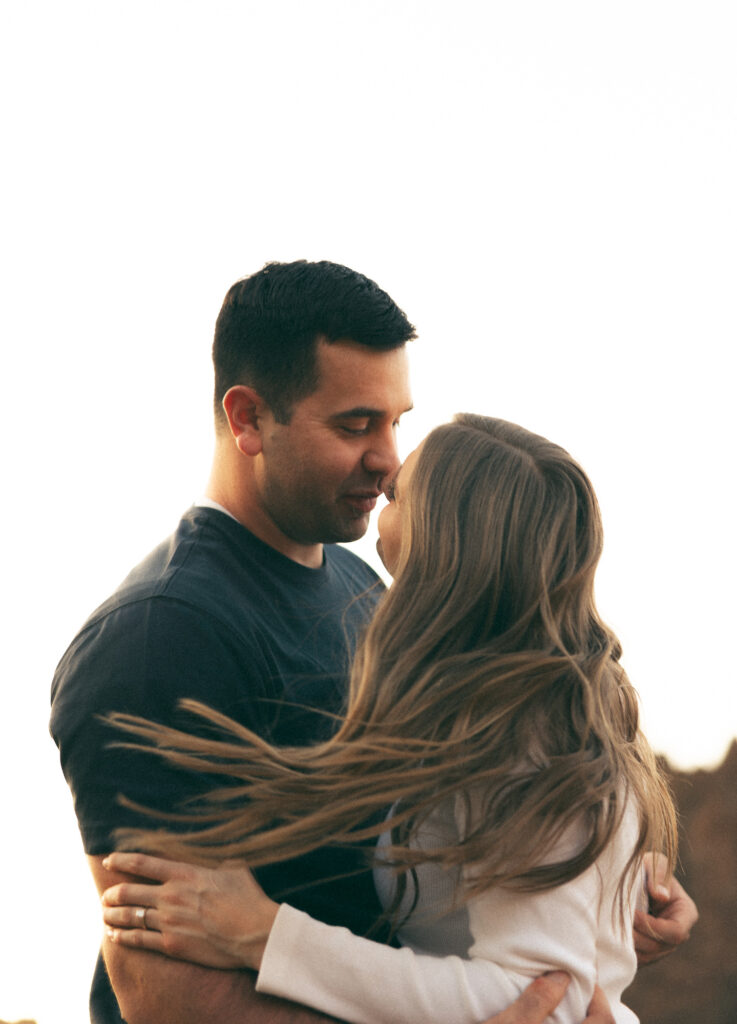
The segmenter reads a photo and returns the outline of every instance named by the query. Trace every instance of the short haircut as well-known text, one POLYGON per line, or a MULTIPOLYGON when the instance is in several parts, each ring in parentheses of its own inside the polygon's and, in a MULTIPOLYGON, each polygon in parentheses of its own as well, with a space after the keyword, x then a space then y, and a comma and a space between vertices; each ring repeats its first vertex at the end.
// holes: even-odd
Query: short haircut
POLYGON ((240 383, 253 387, 267 403, 279 422, 287 423, 295 403, 313 392, 318 386, 316 351, 318 339, 330 343, 349 341, 378 350, 394 350, 416 336, 414 327, 388 294, 367 277, 348 268, 328 261, 312 262, 300 260, 290 263, 269 262, 259 271, 235 283, 227 293, 216 323, 213 347, 215 378, 214 400, 216 421, 223 423, 222 400, 229 388, 240 383))

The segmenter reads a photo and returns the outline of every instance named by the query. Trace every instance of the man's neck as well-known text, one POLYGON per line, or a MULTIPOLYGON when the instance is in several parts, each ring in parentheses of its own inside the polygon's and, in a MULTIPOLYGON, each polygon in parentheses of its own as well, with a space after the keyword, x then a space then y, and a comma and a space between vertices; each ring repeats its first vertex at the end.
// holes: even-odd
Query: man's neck
POLYGON ((194 503, 196 507, 204 507, 211 508, 217 511, 219 511, 236 521, 236 517, 231 514, 224 506, 206 496, 201 498, 200 498, 194 503))
POLYGON ((211 478, 205 495, 206 501, 220 508, 247 529, 260 540, 288 558, 308 568, 320 568, 323 563, 323 544, 304 545, 294 541, 283 534, 263 510, 253 502, 248 501, 248 495, 240 495, 220 486, 211 478))

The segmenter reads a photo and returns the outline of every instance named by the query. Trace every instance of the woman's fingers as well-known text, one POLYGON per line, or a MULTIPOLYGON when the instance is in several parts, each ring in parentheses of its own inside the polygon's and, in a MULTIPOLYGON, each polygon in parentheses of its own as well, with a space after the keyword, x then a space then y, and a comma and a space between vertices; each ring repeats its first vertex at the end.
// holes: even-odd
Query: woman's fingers
POLYGON ((103 862, 111 871, 151 879, 150 883, 135 881, 118 882, 102 893, 103 912, 108 940, 122 945, 161 952, 169 956, 216 968, 259 968, 268 936, 278 910, 278 904, 268 898, 243 863, 238 861, 213 869, 182 864, 140 854, 112 854, 103 862))
POLYGON ((119 883, 104 891, 102 898, 103 906, 132 906, 153 907, 158 905, 161 886, 135 883, 119 883))
POLYGON ((162 934, 155 930, 145 930, 137 928, 118 928, 106 926, 106 937, 112 942, 119 945, 159 952, 167 952, 164 947, 162 934))
POLYGON ((166 953, 163 936, 159 930, 159 912, 150 906, 124 906, 105 906, 103 913, 106 936, 111 942, 128 947, 166 953))
POLYGON ((664 894, 652 896, 650 912, 646 913, 640 910, 635 911, 634 926, 635 947, 639 964, 646 964, 665 956, 689 938, 691 930, 698 920, 698 908, 677 880, 671 877, 666 884, 661 883, 664 894))
POLYGON ((151 907, 113 906, 104 908, 103 917, 106 927, 159 931, 159 912, 151 907))
POLYGON ((107 856, 103 861, 103 867, 107 870, 130 874, 160 882, 164 882, 173 879, 183 879, 189 877, 192 871, 192 866, 181 862, 172 861, 139 853, 130 853, 116 852, 107 856))

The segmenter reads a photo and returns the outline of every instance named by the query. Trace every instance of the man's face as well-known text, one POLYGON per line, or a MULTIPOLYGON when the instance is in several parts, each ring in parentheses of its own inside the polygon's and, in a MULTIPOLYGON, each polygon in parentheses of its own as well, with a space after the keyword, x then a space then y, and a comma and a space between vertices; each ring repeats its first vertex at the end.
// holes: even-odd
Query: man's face
POLYGON ((294 406, 289 424, 278 424, 270 414, 262 419, 262 457, 259 464, 258 479, 263 510, 284 536, 301 544, 355 541, 365 533, 371 512, 382 489, 383 480, 397 471, 396 431, 401 415, 411 408, 406 348, 380 352, 351 342, 330 343, 318 342, 316 355, 319 377, 318 389, 294 406))

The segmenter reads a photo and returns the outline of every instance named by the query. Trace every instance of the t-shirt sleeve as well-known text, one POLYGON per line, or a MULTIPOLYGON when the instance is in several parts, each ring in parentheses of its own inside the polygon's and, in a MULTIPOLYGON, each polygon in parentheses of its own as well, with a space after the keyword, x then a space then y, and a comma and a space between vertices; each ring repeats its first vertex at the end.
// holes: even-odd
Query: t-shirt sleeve
POLYGON ((71 790, 86 854, 105 854, 113 848, 113 831, 119 827, 154 827, 162 822, 124 807, 118 799, 120 794, 154 811, 175 811, 188 799, 214 787, 216 780, 170 767, 156 754, 125 749, 115 743, 130 738, 101 721, 110 711, 123 711, 173 725, 192 733, 208 727, 177 707, 180 697, 191 697, 214 707, 258 731, 267 733, 272 671, 256 641, 249 645, 208 614, 183 602, 161 597, 134 602, 93 621, 79 634, 59 664, 52 689, 51 732, 59 748, 62 768, 71 790))

